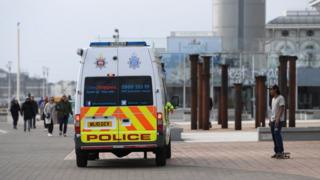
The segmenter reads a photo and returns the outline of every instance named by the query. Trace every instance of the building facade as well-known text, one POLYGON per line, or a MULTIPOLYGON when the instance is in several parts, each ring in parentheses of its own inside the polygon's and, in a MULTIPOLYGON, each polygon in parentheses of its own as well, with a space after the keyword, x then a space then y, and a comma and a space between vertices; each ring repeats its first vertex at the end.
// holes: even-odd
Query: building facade
POLYGON ((294 55, 298 57, 297 66, 297 82, 298 88, 297 105, 298 109, 305 110, 320 110, 320 78, 318 78, 320 75, 320 12, 313 10, 307 11, 287 11, 285 15, 276 18, 270 21, 266 26, 266 44, 265 46, 268 57, 268 65, 270 69, 276 69, 278 65, 278 55, 294 55))
MULTIPOLYGON (((20 78, 20 100, 22 100, 30 94, 37 98, 43 97, 44 93, 47 94, 47 89, 46 82, 44 78, 31 77, 26 73, 21 73, 20 78)), ((6 104, 8 101, 8 99, 12 99, 13 97, 17 98, 16 96, 16 92, 17 88, 16 73, 10 73, 4 69, 0 69, 0 104, 6 104), (10 93, 9 92, 10 89, 10 93)))
POLYGON ((50 94, 50 96, 55 96, 59 97, 64 95, 74 97, 74 96, 76 92, 76 81, 60 81, 56 83, 51 83, 47 86, 49 86, 50 94))

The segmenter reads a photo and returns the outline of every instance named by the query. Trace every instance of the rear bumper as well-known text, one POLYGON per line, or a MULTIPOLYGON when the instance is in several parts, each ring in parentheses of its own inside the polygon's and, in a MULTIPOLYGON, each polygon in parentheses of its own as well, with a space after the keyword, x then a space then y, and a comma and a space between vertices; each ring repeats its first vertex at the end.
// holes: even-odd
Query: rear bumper
POLYGON ((146 151, 153 151, 157 149, 157 148, 164 147, 165 145, 165 141, 164 137, 162 135, 158 136, 157 141, 151 142, 129 142, 121 143, 123 142, 115 143, 84 143, 82 142, 80 137, 75 136, 74 138, 75 144, 75 149, 86 151, 104 152, 125 151, 135 152, 146 151))
POLYGON ((139 144, 135 145, 108 145, 92 146, 81 146, 80 149, 83 150, 109 150, 126 149, 133 149, 137 150, 142 149, 150 149, 150 150, 154 149, 158 147, 156 144, 139 144))

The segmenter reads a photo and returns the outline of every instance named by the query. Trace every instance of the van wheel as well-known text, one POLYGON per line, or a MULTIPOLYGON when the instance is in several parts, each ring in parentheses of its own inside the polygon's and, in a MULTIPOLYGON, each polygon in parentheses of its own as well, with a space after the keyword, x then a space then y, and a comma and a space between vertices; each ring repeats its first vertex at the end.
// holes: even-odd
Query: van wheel
POLYGON ((80 150, 76 150, 76 158, 77 166, 80 167, 86 167, 87 165, 88 159, 88 155, 87 153, 80 150))
POLYGON ((164 147, 160 147, 162 148, 157 149, 156 154, 156 160, 155 158, 156 162, 156 165, 159 166, 165 166, 166 164, 166 146, 164 147))
POLYGON ((171 140, 170 140, 168 145, 166 147, 166 157, 167 159, 171 159, 171 140))

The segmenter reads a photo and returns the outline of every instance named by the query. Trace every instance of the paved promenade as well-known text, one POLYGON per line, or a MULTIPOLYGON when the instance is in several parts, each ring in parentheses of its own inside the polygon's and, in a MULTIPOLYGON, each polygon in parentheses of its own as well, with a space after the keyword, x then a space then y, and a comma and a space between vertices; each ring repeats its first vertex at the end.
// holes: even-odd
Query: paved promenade
POLYGON ((57 180, 65 179, 69 180, 76 179, 82 180, 87 179, 131 179, 135 180, 149 179, 158 180, 179 179, 183 180, 194 179, 237 179, 235 180, 248 179, 295 179, 299 180, 320 178, 320 141, 306 142, 285 142, 285 148, 292 153, 292 159, 284 160, 275 160, 270 158, 272 151, 272 142, 177 142, 173 143, 173 158, 168 161, 168 166, 159 168, 155 166, 152 153, 147 153, 150 159, 146 160, 142 160, 142 153, 134 153, 123 159, 119 159, 110 154, 101 154, 101 160, 93 162, 89 161, 89 168, 77 168, 75 163, 74 146, 72 138, 72 128, 69 129, 69 137, 59 137, 56 126, 54 132, 54 137, 48 137, 46 133, 41 126, 29 133, 24 133, 20 124, 17 130, 13 130, 8 123, 0 123, 0 180, 22 180, 26 179, 30 180, 41 179, 48 180, 52 179, 57 180))

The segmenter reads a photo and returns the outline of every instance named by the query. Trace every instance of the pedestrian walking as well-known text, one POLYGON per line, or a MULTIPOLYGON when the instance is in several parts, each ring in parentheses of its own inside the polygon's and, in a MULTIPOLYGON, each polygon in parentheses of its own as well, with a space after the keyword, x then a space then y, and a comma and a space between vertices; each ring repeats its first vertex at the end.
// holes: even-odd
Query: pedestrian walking
POLYGON ((31 96, 31 100, 32 106, 34 110, 34 114, 32 118, 32 128, 34 128, 35 130, 36 126, 36 116, 38 113, 39 112, 38 107, 38 103, 35 101, 34 96, 31 96))
POLYGON ((64 95, 59 103, 57 103, 56 108, 55 108, 57 112, 58 116, 59 126, 59 131, 60 129, 59 135, 61 136, 63 132, 64 137, 66 137, 67 128, 69 115, 73 115, 71 104, 66 96, 64 95))
POLYGON ((271 116, 269 125, 270 125, 273 140, 274 144, 274 150, 275 154, 270 157, 275 158, 280 158, 284 156, 284 152, 283 141, 282 137, 281 130, 285 123, 284 112, 285 114, 285 100, 283 96, 280 93, 279 87, 275 84, 270 90, 270 95, 272 96, 271 111, 271 116))
POLYGON ((13 121, 13 128, 16 129, 17 129, 17 125, 19 117, 19 113, 21 110, 20 106, 18 101, 15 98, 11 101, 10 110, 13 121))
POLYGON ((34 118, 35 111, 34 113, 34 108, 33 103, 32 103, 30 98, 28 97, 22 105, 21 112, 21 114, 24 118, 24 131, 25 133, 28 128, 29 133, 32 126, 32 121, 31 123, 33 116, 34 118))
POLYGON ((46 104, 44 109, 45 121, 44 121, 47 127, 48 131, 48 135, 49 137, 53 135, 52 134, 54 126, 55 122, 54 124, 54 118, 53 118, 55 111, 54 113, 55 109, 55 106, 54 99, 52 96, 47 104, 46 104))
POLYGON ((41 120, 43 120, 44 124, 44 128, 47 129, 47 124, 45 122, 45 116, 44 111, 45 107, 48 102, 48 98, 47 95, 44 99, 39 101, 39 105, 40 115, 41 120))

